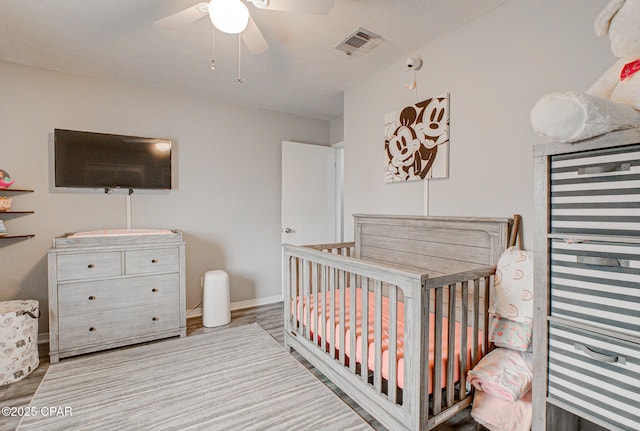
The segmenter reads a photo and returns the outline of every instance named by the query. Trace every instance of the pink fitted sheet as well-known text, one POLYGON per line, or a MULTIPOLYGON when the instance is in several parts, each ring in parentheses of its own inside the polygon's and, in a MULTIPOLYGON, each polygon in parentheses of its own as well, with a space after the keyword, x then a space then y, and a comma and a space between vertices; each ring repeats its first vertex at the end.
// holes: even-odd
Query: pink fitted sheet
MULTIPOLYGON (((397 312, 397 384, 399 388, 404 388, 404 324, 405 320, 404 303, 398 301, 397 312)), ((382 297, 382 377, 389 380, 389 302, 387 297, 382 297)), ((367 358, 369 370, 373 371, 375 366, 374 320, 375 304, 375 296, 373 292, 368 292, 368 353, 367 358)), ((362 363, 362 295, 361 288, 356 288, 356 363, 362 363)), ((346 287, 345 292, 345 354, 347 358, 351 358, 350 341, 352 326, 350 314, 350 288, 346 287)), ((446 386, 446 374, 448 357, 448 319, 443 317, 442 350, 442 389, 446 386)), ((321 335, 330 333, 331 327, 330 293, 326 291, 325 318, 321 317, 322 309, 320 304, 318 312, 318 322, 325 321, 325 331, 320 333, 318 339, 318 344, 322 346, 321 335)), ((340 314, 340 291, 335 290, 335 314, 333 319, 335 327, 335 334, 334 343, 338 351, 341 330, 339 318, 340 314)), ((460 342, 461 328, 459 322, 455 322, 455 344, 454 381, 458 381, 459 377, 460 342)), ((434 348, 435 314, 430 312, 429 357, 429 367, 432 372, 434 365, 434 348)), ((314 314, 316 301, 310 296, 310 328, 312 336, 315 331, 315 321, 314 314)), ((472 328, 467 327, 467 365, 471 359, 471 343, 473 332, 472 328)), ((297 306, 292 314, 299 317, 299 305, 301 298, 297 297, 297 306)), ((428 392, 432 393, 433 378, 428 381, 428 392)), ((303 300, 304 306, 302 316, 306 316, 307 302, 303 300)), ((479 339, 483 335, 479 331, 479 339)), ((328 347, 329 338, 326 342, 328 347)))

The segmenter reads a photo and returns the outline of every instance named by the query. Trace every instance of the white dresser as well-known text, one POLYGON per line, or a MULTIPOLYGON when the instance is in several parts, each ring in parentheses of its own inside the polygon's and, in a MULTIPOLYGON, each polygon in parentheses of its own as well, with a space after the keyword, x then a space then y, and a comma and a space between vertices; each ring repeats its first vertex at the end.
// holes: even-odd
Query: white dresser
POLYGON ((555 430, 572 431, 595 429, 594 424, 609 430, 638 431, 640 425, 640 128, 612 133, 573 144, 546 144, 534 148, 535 164, 535 284, 533 418, 533 431, 555 430))
POLYGON ((185 283, 185 246, 180 231, 171 231, 161 234, 136 234, 74 237, 69 235, 53 239, 53 248, 48 251, 49 284, 48 288, 49 308, 50 363, 56 363, 60 358, 178 335, 186 336, 185 283))

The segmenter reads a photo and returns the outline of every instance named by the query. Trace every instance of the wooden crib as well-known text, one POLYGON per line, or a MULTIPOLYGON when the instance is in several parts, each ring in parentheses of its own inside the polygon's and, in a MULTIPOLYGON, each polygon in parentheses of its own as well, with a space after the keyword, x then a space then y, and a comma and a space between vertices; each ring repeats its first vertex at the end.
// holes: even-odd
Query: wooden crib
POLYGON ((355 242, 323 245, 301 246, 284 245, 285 260, 285 346, 296 350, 361 406, 390 430, 427 430, 433 428, 470 404, 472 397, 466 381, 466 374, 488 350, 488 289, 492 286, 497 260, 509 243, 513 220, 504 219, 367 215, 355 215, 355 242))

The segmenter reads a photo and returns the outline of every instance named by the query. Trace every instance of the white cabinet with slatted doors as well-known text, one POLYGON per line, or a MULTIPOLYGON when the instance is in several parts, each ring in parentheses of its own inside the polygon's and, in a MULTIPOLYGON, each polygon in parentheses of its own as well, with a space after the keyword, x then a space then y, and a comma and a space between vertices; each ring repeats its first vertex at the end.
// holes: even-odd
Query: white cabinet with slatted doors
POLYGON ((552 239, 551 244, 551 262, 550 266, 551 288, 550 292, 551 304, 551 316, 557 317, 613 331, 617 331, 631 336, 640 334, 640 244, 590 241, 590 242, 570 242, 560 239, 552 239))
POLYGON ((599 429, 633 431, 640 431, 640 128, 612 133, 572 144, 551 143, 534 147, 535 206, 534 249, 534 340, 533 431, 575 431, 599 429))
POLYGON ((630 342, 571 326, 552 322, 549 331, 549 383, 548 396, 550 401, 569 410, 577 412, 583 417, 597 423, 606 424, 607 428, 613 430, 636 431, 640 430, 640 344, 630 342))
POLYGON ((141 342, 178 335, 186 336, 184 250, 185 246, 178 231, 169 234, 84 237, 65 236, 54 240, 54 247, 49 252, 49 312, 50 360, 53 364, 61 358, 141 342))
POLYGON ((577 238, 586 235, 627 236, 640 237, 640 144, 631 146, 551 156, 551 232, 577 238))

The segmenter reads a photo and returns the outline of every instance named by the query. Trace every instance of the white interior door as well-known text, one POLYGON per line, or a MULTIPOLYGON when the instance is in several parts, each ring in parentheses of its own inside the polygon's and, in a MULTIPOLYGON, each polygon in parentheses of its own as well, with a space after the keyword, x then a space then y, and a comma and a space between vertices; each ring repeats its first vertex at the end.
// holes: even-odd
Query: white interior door
POLYGON ((328 243, 337 242, 337 200, 336 149, 332 147, 305 144, 285 141, 282 145, 282 242, 297 245, 328 243))

